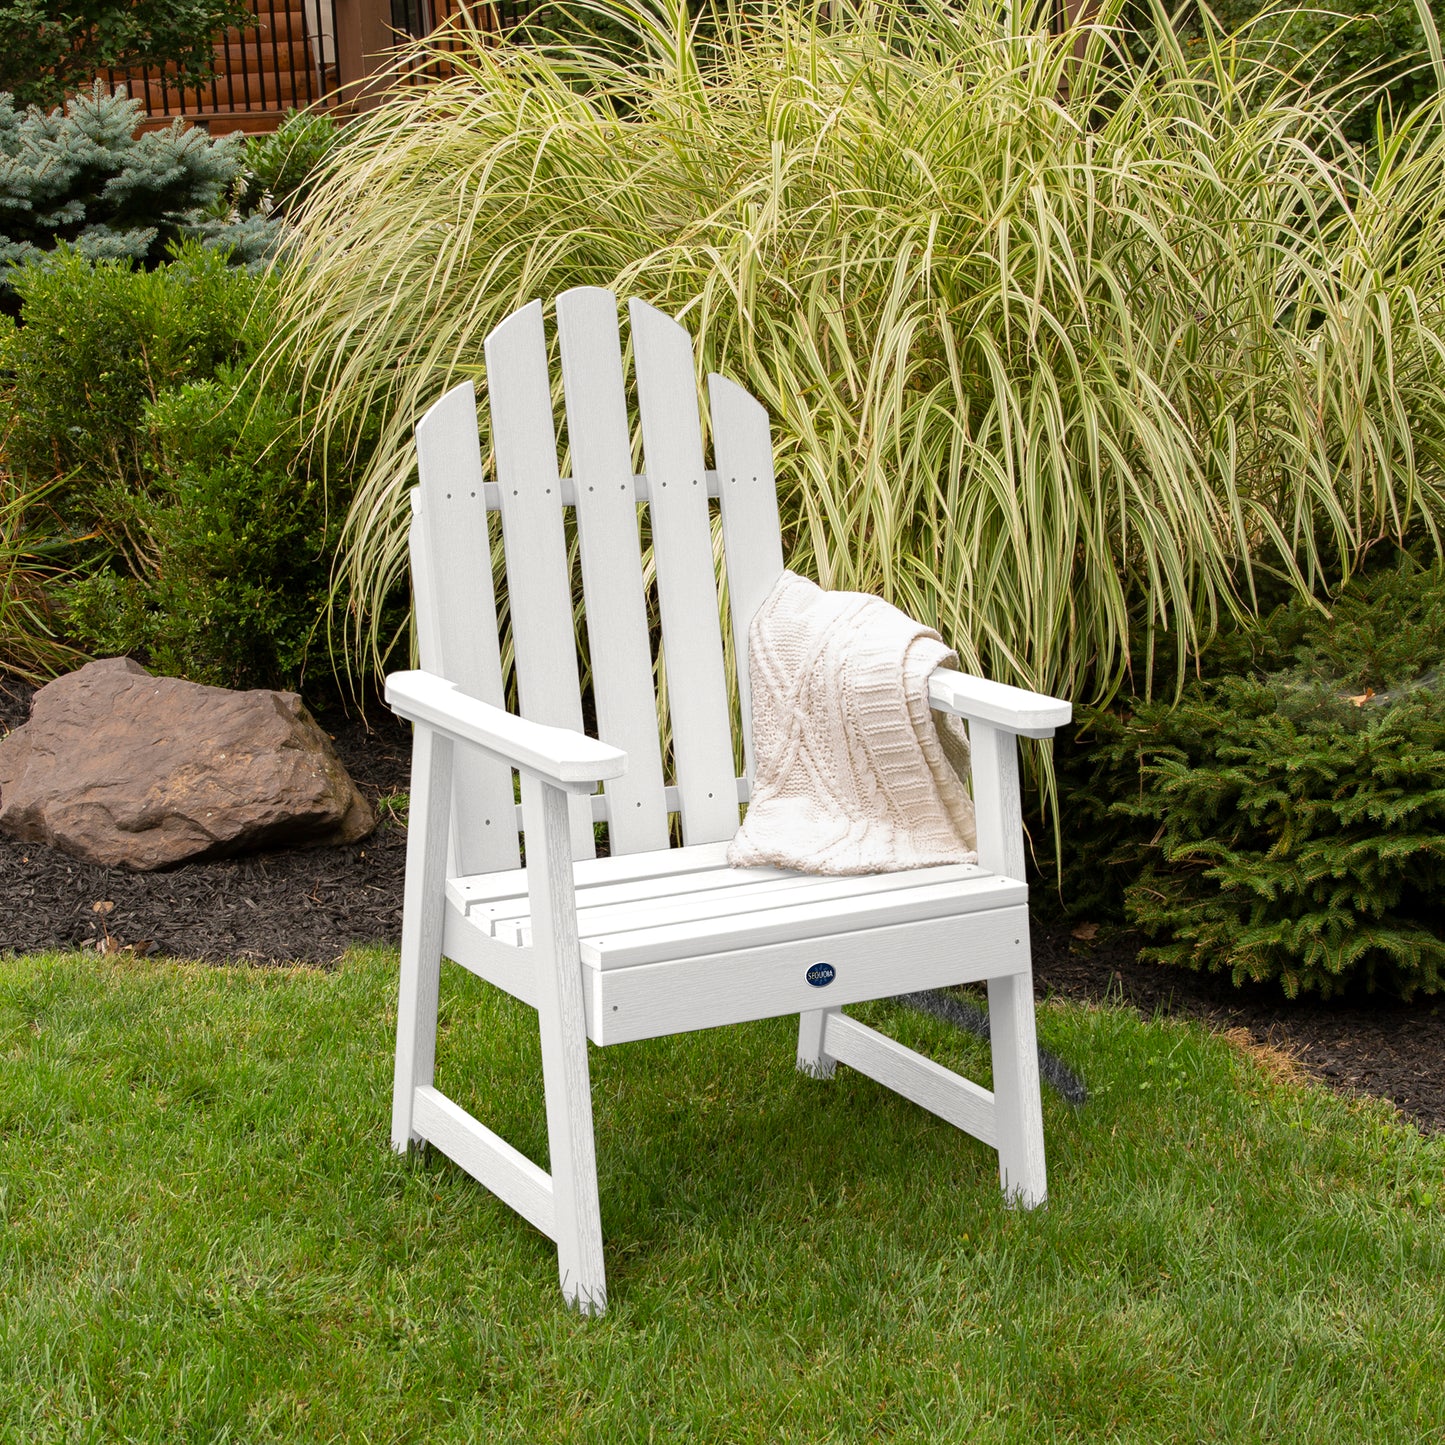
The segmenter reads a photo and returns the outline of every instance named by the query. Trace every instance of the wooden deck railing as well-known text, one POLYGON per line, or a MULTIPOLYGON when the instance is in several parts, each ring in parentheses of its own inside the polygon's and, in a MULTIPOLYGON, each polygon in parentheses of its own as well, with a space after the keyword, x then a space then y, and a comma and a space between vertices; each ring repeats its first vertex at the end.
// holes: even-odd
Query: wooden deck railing
MULTIPOLYGON (((424 37, 465 6, 482 27, 503 33, 525 16, 539 0, 250 0, 257 22, 243 31, 229 31, 215 40, 216 76, 206 87, 182 89, 157 70, 107 74, 111 84, 124 83, 146 106, 148 128, 166 124, 177 115, 208 126, 213 133, 275 130, 288 109, 314 107, 346 114, 375 102, 383 87, 368 80, 384 62, 384 53, 404 36, 424 37)), ((1059 29, 1091 14, 1096 0, 1054 0, 1059 29)))
POLYGON ((150 125, 164 124, 178 115, 208 125, 216 135, 235 130, 264 131, 274 129, 288 109, 329 105, 338 91, 337 0, 250 0, 256 22, 243 30, 229 30, 215 40, 215 76, 207 86, 181 88, 163 71, 151 68, 130 72, 110 72, 106 78, 113 84, 126 84, 131 94, 144 103, 150 125))
POLYGON ((215 77, 207 86, 181 88, 161 70, 107 73, 110 84, 124 84, 146 107, 147 127, 163 125, 178 116, 207 125, 215 135, 237 130, 270 131, 278 125, 288 109, 313 107, 347 113, 375 98, 366 84, 382 53, 404 36, 425 37, 466 2, 486 28, 504 30, 530 8, 529 0, 249 0, 256 18, 254 26, 226 32, 215 41, 215 77))

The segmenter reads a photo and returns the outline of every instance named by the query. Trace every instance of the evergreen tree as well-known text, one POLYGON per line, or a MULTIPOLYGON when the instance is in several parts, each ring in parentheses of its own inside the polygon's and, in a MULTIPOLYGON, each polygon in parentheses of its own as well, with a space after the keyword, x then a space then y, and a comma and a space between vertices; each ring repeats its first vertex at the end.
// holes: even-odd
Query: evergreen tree
POLYGON ((39 260, 62 243, 90 260, 129 260, 145 266, 157 264, 177 237, 190 233, 237 252, 235 259, 254 262, 274 243, 276 227, 258 219, 241 228, 219 217, 242 168, 244 154, 239 138, 217 141, 178 120, 166 130, 135 136, 143 108, 120 87, 111 95, 97 82, 89 93, 72 98, 62 109, 17 111, 10 95, 0 92, 0 263, 39 260))

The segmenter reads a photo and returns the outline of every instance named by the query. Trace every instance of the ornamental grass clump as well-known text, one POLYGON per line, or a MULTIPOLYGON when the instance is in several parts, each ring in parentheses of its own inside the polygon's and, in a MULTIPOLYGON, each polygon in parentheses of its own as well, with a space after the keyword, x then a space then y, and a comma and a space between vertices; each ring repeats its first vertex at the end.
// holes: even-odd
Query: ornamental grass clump
POLYGON ((28 681, 39 682, 77 660, 77 654, 58 640, 47 589, 63 572, 56 559, 61 547, 45 532, 50 488, 22 489, 10 474, 0 469, 0 670, 7 670, 28 681))
POLYGON ((403 89, 350 126, 341 163, 300 212, 300 239, 280 286, 284 342, 322 438, 349 437, 377 417, 382 440, 351 507, 339 575, 360 652, 387 649, 376 619, 404 570, 412 426, 448 385, 484 377, 482 338, 519 304, 582 284, 604 285, 677 313, 699 340, 700 368, 731 374, 771 411, 789 563, 830 587, 876 592, 939 628, 972 670, 1070 697, 1109 696, 1127 672, 1131 638, 1166 636, 1176 677, 1220 614, 1247 611, 1257 568, 1284 574, 1301 588, 1337 581, 1376 538, 1439 533, 1445 436, 1445 146, 1437 108, 1403 119, 1367 162, 1345 143, 1327 103, 1213 35, 1194 60, 1163 36, 1147 62, 1132 61, 1107 5, 1077 60, 1075 36, 1051 37, 1044 14, 969 0, 832 6, 809 12, 771 0, 703 18, 600 0, 596 11, 634 36, 634 46, 502 45, 457 27, 404 60, 416 71, 445 54, 445 78, 403 89))

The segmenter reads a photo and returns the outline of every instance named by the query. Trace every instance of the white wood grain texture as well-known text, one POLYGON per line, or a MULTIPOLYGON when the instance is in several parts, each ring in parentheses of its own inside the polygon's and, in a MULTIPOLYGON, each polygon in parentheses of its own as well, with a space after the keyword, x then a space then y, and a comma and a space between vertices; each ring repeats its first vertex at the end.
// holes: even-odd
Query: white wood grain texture
MULTIPOLYGON (((578 889, 722 868, 726 867, 727 842, 720 842, 640 854, 579 860, 573 866, 574 886, 578 889)), ((527 890, 525 868, 505 871, 456 880, 449 885, 449 893, 467 908, 486 902, 525 895, 527 890)))
MULTIPOLYGON (((453 758, 453 781, 447 869, 448 880, 471 865, 515 867, 518 861, 517 836, 521 821, 508 807, 512 791, 511 771, 493 759, 477 757, 467 750, 453 758)), ((431 570, 422 518, 423 505, 420 486, 411 489, 412 519, 409 531, 409 551, 420 666, 439 673, 443 665, 438 609, 430 583, 431 570)))
POLYGON ((557 317, 598 735, 628 753, 628 771, 607 785, 609 850, 619 855, 663 848, 668 844, 668 824, 638 531, 638 517, 615 295, 598 287, 569 289, 557 299, 557 317))
MULTIPOLYGON (((414 486, 409 493, 411 516, 408 533, 408 545, 414 621, 416 629, 418 657, 422 668, 440 672, 442 660, 439 612, 435 597, 422 518, 423 502, 420 486, 414 486)), ((468 793, 463 779, 465 759, 453 756, 453 783, 446 869, 448 882, 471 863, 484 868, 490 860, 504 867, 516 867, 516 859, 502 851, 494 861, 477 856, 476 849, 461 850, 457 841, 464 831, 475 837, 474 830, 464 828, 464 821, 471 811, 459 814, 457 803, 458 795, 468 793)), ((519 821, 510 829, 514 849, 519 821)), ((471 808, 478 806, 473 790, 471 808)))
POLYGON ((587 1049, 587 1026, 575 918, 572 861, 568 844, 567 797, 561 790, 524 774, 522 788, 527 820, 529 894, 535 923, 533 950, 561 1287, 565 1299, 586 1315, 605 1311, 606 1291, 587 1049))
POLYGON ((633 348, 642 420, 645 465, 651 488, 650 514, 664 645, 664 655, 683 836, 689 844, 732 838, 739 824, 729 712, 691 338, 685 329, 657 309, 633 299, 630 304, 633 348))
POLYGON ((991 978, 988 983, 990 1031, 997 1119, 1000 1181, 1003 1193, 1010 1202, 1028 1209, 1044 1203, 1048 1194, 1036 1036, 1032 976, 1030 971, 1007 977, 991 978))
MULTIPOLYGON (((685 875, 685 881, 697 881, 696 889, 683 885, 628 900, 605 902, 586 891, 578 900, 578 930, 584 941, 594 937, 624 934, 713 920, 718 938, 729 937, 738 921, 750 926, 772 910, 791 910, 802 905, 829 905, 845 913, 886 895, 905 912, 912 897, 939 896, 928 891, 955 884, 961 898, 967 889, 984 901, 983 906, 1000 906, 992 878, 972 865, 951 865, 938 868, 851 877, 806 876, 781 871, 752 879, 728 880, 724 874, 685 875), (707 886, 717 880, 724 886, 707 886)), ((490 916, 492 931, 501 941, 528 943, 531 923, 524 910, 510 904, 497 906, 490 916)))
POLYGON ((824 1044, 825 1032, 828 1020, 837 1010, 818 1009, 800 1013, 796 1066, 799 1071, 819 1080, 832 1078, 835 1068, 835 1061, 827 1053, 824 1044))
MULTIPOLYGON (((726 893, 734 889, 748 887, 780 876, 805 881, 808 875, 794 874, 762 866, 745 869, 716 869, 695 873, 682 873, 625 882, 596 884, 577 889, 579 917, 585 909, 606 908, 622 904, 651 904, 709 891, 726 893)), ((493 926, 500 922, 526 921, 530 916, 528 902, 524 895, 472 905, 471 916, 480 926, 493 926)))
MULTIPOLYGON (((971 913, 1000 908, 1025 901, 1027 894, 1023 884, 989 876, 969 884, 926 885, 898 894, 865 895, 859 898, 736 913, 724 920, 712 917, 655 927, 581 937, 583 962, 603 969, 620 968, 714 953, 722 949, 738 949, 813 940, 825 959, 832 934, 936 918, 963 918, 971 913)), ((960 924, 960 940, 968 936, 960 924)))
MULTIPOLYGON (((415 430, 420 482, 413 493, 412 578, 422 667, 454 682, 466 695, 499 707, 504 703, 492 569, 473 385, 468 381, 446 393, 424 416, 415 430)), ((465 873, 516 866, 518 855, 511 770, 494 760, 468 754, 455 760, 452 850, 455 870, 465 873)))
MULTIPOLYGON (((874 874, 844 876, 806 873, 769 865, 743 867, 713 866, 614 879, 602 873, 589 881, 575 880, 579 912, 629 903, 670 902, 707 893, 743 898, 766 888, 783 886, 791 890, 820 890, 819 897, 903 889, 933 882, 969 880, 989 876, 977 865, 958 864, 874 874), (748 890, 740 895, 730 890, 748 890)), ((469 894, 469 906, 494 918, 518 918, 528 916, 525 890, 497 886, 497 896, 484 901, 469 894)))
MULTIPOLYGON (((635 500, 640 504, 651 503, 651 490, 646 473, 634 473, 632 479, 635 500)), ((496 482, 484 483, 483 493, 488 511, 501 511, 501 488, 496 482)), ((569 475, 561 478, 561 494, 563 507, 575 506, 576 496, 574 478, 569 475)), ((718 472, 714 469, 708 469, 703 475, 710 500, 717 500, 719 495, 718 472)))
POLYGON ((1069 702, 950 669, 939 668, 929 677, 930 702, 933 707, 1019 734, 1037 738, 1051 737, 1056 729, 1070 721, 1072 708, 1069 702))
MULTIPOLYGON (((1000 1175, 1005 1196, 1024 1207, 1032 1207, 1046 1198, 1046 1176, 1031 967, 1012 977, 990 978, 988 985, 1000 1175)), ((972 719, 969 726, 980 863, 999 873, 1021 880, 1025 865, 1016 741, 1013 733, 972 719)), ((1028 935, 1025 915, 1022 937, 1027 962, 1028 935)))
POLYGON ((839 1012, 829 1013, 823 1044, 830 1057, 865 1074, 991 1147, 997 1147, 994 1096, 979 1085, 839 1012))
MULTIPOLYGON (((594 822, 610 822, 612 810, 607 793, 593 792, 589 797, 594 822)), ((680 797, 676 788, 670 785, 664 788, 665 809, 669 813, 676 813, 680 811, 680 797)), ((750 794, 750 785, 747 777, 739 777, 736 781, 738 802, 743 803, 748 801, 750 794)), ((517 826, 520 830, 522 824, 519 804, 517 826)))
POLYGON ((756 774, 752 738, 748 633, 752 618, 784 570, 768 414, 761 404, 736 384, 716 374, 709 376, 710 407, 728 585, 730 613, 737 670, 746 774, 750 778, 756 774))
POLYGON ((1025 908, 1017 905, 967 917, 926 921, 737 951, 720 951, 688 959, 604 970, 585 965, 590 1035, 598 1044, 612 1044, 691 1030, 835 1007, 906 992, 974 982, 1028 967, 1025 908), (807 969, 819 960, 831 963, 836 971, 833 981, 820 989, 807 983, 807 969))
POLYGON ((433 1082, 440 970, 446 911, 445 875, 450 827, 453 744, 427 727, 419 727, 414 735, 411 783, 411 806, 406 855, 393 1100, 392 1146, 403 1154, 418 1137, 414 1117, 415 1089, 433 1082))
POLYGON ((417 1128, 427 1140, 548 1237, 555 1238, 556 1226, 552 1181, 544 1171, 449 1098, 428 1085, 416 1090, 415 1115, 417 1128))
POLYGON ((433 584, 426 532, 423 521, 424 503, 420 486, 415 486, 409 492, 411 515, 408 533, 408 547, 419 662, 422 669, 440 675, 444 667, 440 610, 433 584))
POLYGON ((979 860, 985 869, 1008 878, 1022 880, 1026 874, 1016 738, 1014 734, 975 720, 970 722, 969 732, 979 860))
POLYGON ((503 759, 522 773, 533 772, 569 791, 579 793, 584 804, 597 779, 620 776, 628 764, 623 752, 582 732, 546 724, 467 697, 448 680, 427 672, 415 670, 387 675, 384 696, 391 709, 404 717, 443 730, 455 739, 503 759))
MULTIPOLYGON (((493 440, 499 482, 508 592, 521 713, 533 721, 582 733, 583 723, 549 374, 541 304, 534 301, 511 315, 489 334, 485 346, 493 440)), ((578 798, 569 805, 572 856, 591 857, 596 853, 589 804, 578 798)))
POLYGON ((449 901, 442 945, 443 955, 533 1008, 537 1007, 536 975, 532 950, 500 943, 470 922, 449 901))

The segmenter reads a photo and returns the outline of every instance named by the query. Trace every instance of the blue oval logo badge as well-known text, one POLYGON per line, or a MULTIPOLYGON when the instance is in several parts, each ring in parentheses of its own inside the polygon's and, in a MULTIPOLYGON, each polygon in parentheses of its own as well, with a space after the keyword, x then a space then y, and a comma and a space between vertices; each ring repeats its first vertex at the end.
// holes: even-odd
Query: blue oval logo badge
POLYGON ((836 971, 831 964, 824 962, 818 962, 808 968, 806 975, 807 982, 814 987, 823 987, 831 983, 836 975, 836 971))

